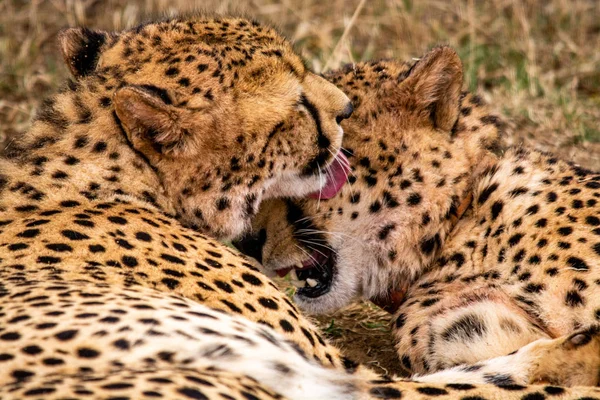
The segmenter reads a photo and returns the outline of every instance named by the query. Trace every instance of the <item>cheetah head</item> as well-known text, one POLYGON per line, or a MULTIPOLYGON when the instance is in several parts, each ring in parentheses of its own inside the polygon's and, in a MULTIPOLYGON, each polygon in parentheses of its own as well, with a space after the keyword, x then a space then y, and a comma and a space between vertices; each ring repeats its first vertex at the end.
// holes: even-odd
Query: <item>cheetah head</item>
POLYGON ((500 122, 494 117, 483 115, 481 100, 462 92, 462 65, 456 53, 448 47, 438 47, 413 64, 390 61, 371 62, 355 65, 330 75, 329 79, 345 91, 353 101, 356 109, 351 119, 344 122, 345 134, 343 145, 351 164, 350 184, 346 185, 338 195, 328 200, 271 200, 264 203, 253 224, 252 233, 237 243, 242 250, 262 261, 268 270, 284 275, 291 271, 300 282, 295 299, 307 312, 328 312, 341 307, 360 296, 372 299, 382 296, 410 282, 431 264, 450 229, 452 216, 469 190, 471 177, 480 166, 496 157, 493 152, 498 146, 500 122))
POLYGON ((243 232, 262 200, 284 196, 297 197, 320 191, 322 198, 334 196, 345 181, 345 158, 339 151, 342 138, 341 120, 350 116, 352 107, 347 97, 331 83, 309 71, 287 41, 272 29, 244 19, 232 18, 208 18, 195 16, 145 24, 126 31, 114 33, 77 28, 67 29, 61 33, 60 44, 63 55, 79 86, 87 89, 87 95, 98 97, 98 106, 110 112, 132 149, 148 163, 161 181, 161 187, 184 223, 223 238, 233 238, 243 232))

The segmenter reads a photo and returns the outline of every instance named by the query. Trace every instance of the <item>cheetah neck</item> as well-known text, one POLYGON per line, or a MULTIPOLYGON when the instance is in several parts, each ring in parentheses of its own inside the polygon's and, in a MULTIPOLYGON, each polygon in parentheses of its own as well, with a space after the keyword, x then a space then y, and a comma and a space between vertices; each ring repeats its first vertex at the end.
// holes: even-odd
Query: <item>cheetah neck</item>
POLYGON ((502 252, 500 243, 513 236, 516 243, 525 233, 522 226, 523 221, 536 213, 540 203, 545 201, 544 192, 549 183, 563 175, 567 176, 576 174, 567 163, 556 161, 551 156, 534 151, 529 151, 519 148, 511 148, 500 159, 477 174, 473 187, 473 205, 457 225, 449 237, 437 264, 442 265, 448 261, 450 267, 448 271, 462 266, 452 259, 471 260, 474 273, 484 273, 490 266, 500 262, 507 248, 502 252))
POLYGON ((31 128, 18 143, 8 149, 9 158, 0 160, 0 170, 3 176, 4 186, 9 188, 0 195, 0 204, 6 210, 14 207, 39 208, 43 203, 69 199, 80 202, 93 201, 110 201, 120 198, 130 201, 136 199, 154 206, 168 214, 175 215, 174 207, 166 196, 159 176, 142 156, 131 147, 110 104, 110 98, 99 92, 94 82, 85 82, 72 85, 52 99, 45 101, 38 113, 31 128))

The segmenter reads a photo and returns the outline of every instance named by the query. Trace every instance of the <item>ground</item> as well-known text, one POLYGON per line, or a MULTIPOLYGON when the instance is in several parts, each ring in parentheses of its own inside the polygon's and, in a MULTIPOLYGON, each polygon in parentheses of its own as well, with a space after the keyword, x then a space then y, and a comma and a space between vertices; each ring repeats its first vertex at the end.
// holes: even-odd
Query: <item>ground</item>
MULTIPOLYGON (((33 111, 46 95, 55 92, 68 73, 60 59, 55 36, 62 27, 80 25, 109 29, 120 29, 134 25, 148 15, 190 10, 197 6, 218 12, 239 11, 263 21, 277 24, 286 35, 295 42, 313 69, 320 71, 336 68, 344 63, 374 58, 394 57, 406 60, 423 53, 434 44, 448 43, 457 49, 465 65, 467 86, 481 95, 512 123, 507 140, 510 144, 523 142, 535 148, 555 152, 563 158, 600 171, 600 55, 597 51, 600 40, 600 3, 594 0, 534 0, 522 3, 513 1, 479 2, 472 0, 350 0, 318 1, 263 0, 239 1, 208 0, 192 2, 185 0, 5 0, 0 3, 0 149, 28 128, 33 111)), ((388 318, 386 313, 367 303, 357 303, 348 309, 318 319, 324 331, 351 356, 386 372, 398 372, 391 337, 387 331, 388 318)))

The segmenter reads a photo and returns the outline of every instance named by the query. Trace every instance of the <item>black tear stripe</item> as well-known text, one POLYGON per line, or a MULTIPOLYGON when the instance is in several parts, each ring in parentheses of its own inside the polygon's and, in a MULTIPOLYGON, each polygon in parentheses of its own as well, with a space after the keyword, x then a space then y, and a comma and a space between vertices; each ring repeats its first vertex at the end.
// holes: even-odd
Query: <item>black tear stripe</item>
POLYGON ((319 150, 317 156, 310 160, 302 172, 302 174, 306 176, 315 174, 326 162, 331 156, 329 151, 329 147, 331 144, 330 140, 323 134, 322 126, 320 116, 316 107, 307 99, 305 95, 302 95, 301 99, 301 103, 308 111, 315 123, 317 131, 317 143, 319 150))

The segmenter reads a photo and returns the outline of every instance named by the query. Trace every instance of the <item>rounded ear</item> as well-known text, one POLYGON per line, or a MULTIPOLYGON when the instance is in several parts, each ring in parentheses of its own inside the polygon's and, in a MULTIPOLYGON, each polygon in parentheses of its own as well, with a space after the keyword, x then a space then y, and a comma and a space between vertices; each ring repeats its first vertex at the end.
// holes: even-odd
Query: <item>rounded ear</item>
POLYGON ((60 49, 65 62, 76 79, 87 75, 91 72, 95 70, 103 44, 107 41, 109 34, 104 31, 93 31, 86 28, 70 28, 62 30, 59 34, 59 39, 60 49))
POLYGON ((463 82, 463 70, 462 63, 455 50, 446 46, 442 46, 433 49, 417 62, 412 68, 408 76, 402 83, 418 109, 428 109, 434 127, 448 132, 452 129, 458 118, 460 105, 460 98, 463 82))
POLYGON ((117 90, 114 97, 115 112, 134 148, 147 155, 151 152, 162 154, 169 152, 183 145, 185 131, 179 124, 177 110, 170 103, 170 99, 164 90, 155 87, 143 86, 126 86, 117 90))

